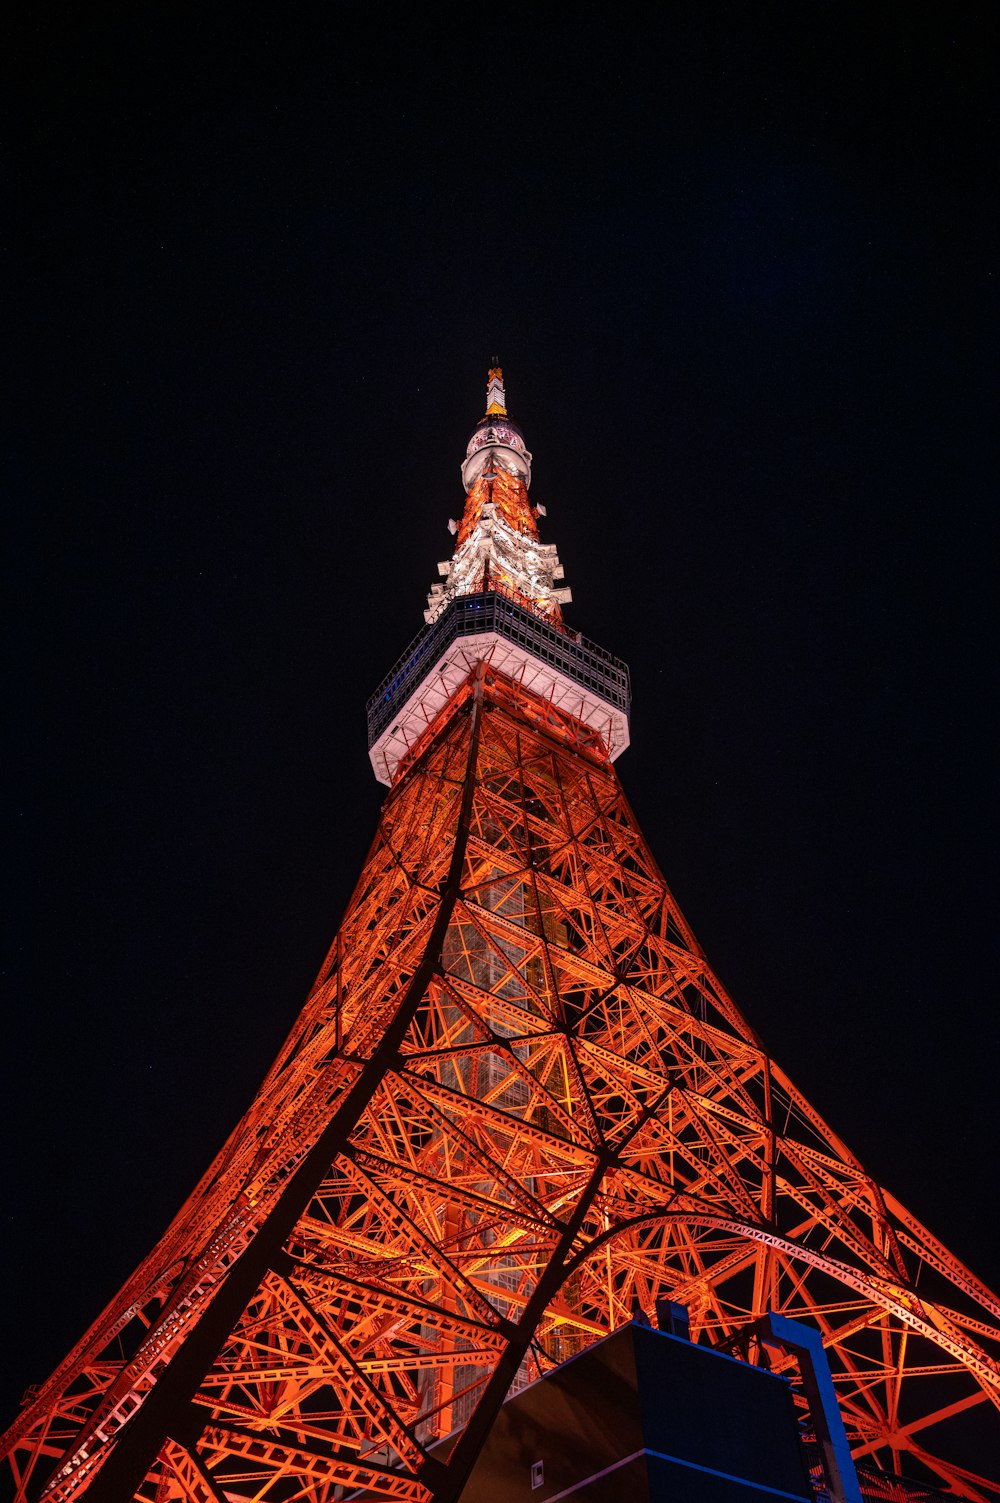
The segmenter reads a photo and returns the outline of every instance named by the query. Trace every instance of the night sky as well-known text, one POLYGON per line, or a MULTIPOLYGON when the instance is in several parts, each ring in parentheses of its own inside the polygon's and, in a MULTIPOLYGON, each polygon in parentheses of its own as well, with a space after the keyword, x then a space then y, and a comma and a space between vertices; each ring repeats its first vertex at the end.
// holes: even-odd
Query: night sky
POLYGON ((367 764, 364 701, 413 637, 462 500, 459 466, 495 354, 534 460, 533 489, 575 595, 569 622, 631 664, 634 744, 616 765, 650 844, 719 975, 781 1064, 867 1165, 980 1275, 1000 1279, 993 1215, 1000 1123, 988 735, 994 643, 989 562, 995 487, 990 431, 993 160, 987 4, 903 6, 728 6, 397 11, 232 9, 225 21, 146 8, 38 23, 16 62, 22 177, 4 247, 24 256, 8 278, 12 439, 5 446, 14 723, 2 1112, 5 1169, 0 1424, 64 1354, 154 1241, 245 1107, 304 999, 361 868, 383 795, 367 764))

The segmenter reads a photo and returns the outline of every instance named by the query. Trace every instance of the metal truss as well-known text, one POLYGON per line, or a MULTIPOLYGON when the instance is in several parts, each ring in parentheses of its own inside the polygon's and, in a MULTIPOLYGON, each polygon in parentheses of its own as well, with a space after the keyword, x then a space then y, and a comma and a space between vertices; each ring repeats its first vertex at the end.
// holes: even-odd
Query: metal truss
POLYGON ((160 1242, 73 1352, 25 1407, 3 1441, 18 1499, 289 1503, 357 1498, 454 1503, 503 1397, 641 1312, 654 1321, 661 1295, 689 1307, 692 1338, 755 1361, 765 1359, 754 1332, 767 1309, 810 1322, 822 1331, 854 1456, 889 1473, 908 1472, 978 1503, 1000 1498, 1000 1484, 963 1468, 962 1423, 989 1410, 1000 1440, 1000 1302, 868 1173, 769 1056, 713 974, 649 852, 612 768, 589 733, 481 663, 390 790, 353 899, 309 999, 250 1109, 160 1242))

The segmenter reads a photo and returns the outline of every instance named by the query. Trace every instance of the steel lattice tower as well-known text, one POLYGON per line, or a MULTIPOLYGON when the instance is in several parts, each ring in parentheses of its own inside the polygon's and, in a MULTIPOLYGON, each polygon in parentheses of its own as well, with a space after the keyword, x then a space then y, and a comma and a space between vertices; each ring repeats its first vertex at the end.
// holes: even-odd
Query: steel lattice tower
POLYGON ((302 1012, 248 1111, 161 1240, 49 1381, 32 1394, 2 1444, 20 1499, 291 1503, 295 1499, 455 1500, 504 1396, 643 1310, 652 1320, 661 1295, 689 1307, 692 1338, 756 1361, 756 1324, 768 1309, 809 1321, 822 1331, 854 1457, 893 1471, 915 1467, 963 1499, 1000 1498, 1000 1484, 964 1470, 952 1431, 964 1411, 1000 1407, 1000 1302, 870 1175, 778 1067, 716 979, 642 838, 611 763, 628 744, 629 681, 624 665, 565 626, 555 547, 541 543, 529 492, 531 456, 508 414, 498 369, 462 468, 466 500, 454 555, 430 593, 425 627, 368 705, 372 766, 389 788, 373 844, 338 934, 302 1012), (447 1463, 433 1442, 458 1433, 447 1463))

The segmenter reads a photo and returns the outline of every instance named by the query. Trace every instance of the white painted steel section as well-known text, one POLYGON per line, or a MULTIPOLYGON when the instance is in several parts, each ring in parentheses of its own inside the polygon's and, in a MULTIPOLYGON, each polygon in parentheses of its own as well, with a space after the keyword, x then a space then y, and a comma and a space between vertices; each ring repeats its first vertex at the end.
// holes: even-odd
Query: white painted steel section
POLYGON ((490 371, 487 392, 487 415, 497 414, 506 416, 506 406, 505 389, 501 371, 498 367, 490 371))
POLYGON ((483 505, 479 521, 467 539, 456 550, 452 560, 439 562, 436 568, 446 583, 434 582, 429 593, 424 618, 428 624, 436 620, 453 598, 481 593, 486 565, 495 579, 497 569, 501 577, 510 580, 524 601, 569 603, 573 597, 568 586, 556 587, 554 582, 565 577, 554 543, 544 544, 511 528, 498 513, 494 501, 488 500, 483 505))
POLYGON ((402 707, 394 724, 383 732, 371 748, 370 756, 376 779, 389 786, 402 759, 460 687, 477 661, 485 658, 492 666, 559 710, 578 719, 600 735, 613 761, 629 746, 629 725, 627 715, 522 647, 493 632, 462 637, 452 642, 402 707))
POLYGON ((461 467, 462 478, 466 491, 470 490, 489 463, 493 460, 500 466, 523 480, 526 486, 530 488, 532 455, 511 430, 509 442, 504 442, 496 435, 499 424, 483 432, 482 438, 477 442, 474 435, 475 448, 470 442, 470 452, 461 467))

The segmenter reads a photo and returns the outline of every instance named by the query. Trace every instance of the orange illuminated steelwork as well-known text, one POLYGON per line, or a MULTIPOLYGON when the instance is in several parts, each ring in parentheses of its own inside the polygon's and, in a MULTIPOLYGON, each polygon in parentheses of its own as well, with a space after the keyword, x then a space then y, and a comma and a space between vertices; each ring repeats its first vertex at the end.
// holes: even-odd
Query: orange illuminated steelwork
POLYGON ((661 1296, 688 1307, 692 1338, 754 1361, 764 1359, 755 1326, 768 1309, 814 1324, 822 1333, 854 1456, 894 1471, 913 1469, 966 1500, 1000 1498, 1000 1484, 964 1469, 953 1429, 965 1411, 1000 1407, 1000 1303, 867 1172, 770 1057, 714 975, 648 850, 596 731, 500 671, 481 656, 398 771, 343 923, 302 1012, 252 1105, 159 1244, 11 1427, 3 1443, 19 1499, 290 1503, 291 1499, 455 1500, 507 1391, 550 1370, 640 1311, 655 1322, 661 1296), (433 1443, 458 1432, 447 1463, 433 1443))
POLYGON ((483 473, 470 491, 458 534, 459 544, 464 543, 481 522, 484 504, 491 500, 498 514, 512 530, 534 539, 538 538, 537 522, 523 481, 502 471, 491 469, 483 473))

